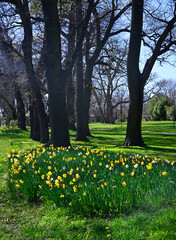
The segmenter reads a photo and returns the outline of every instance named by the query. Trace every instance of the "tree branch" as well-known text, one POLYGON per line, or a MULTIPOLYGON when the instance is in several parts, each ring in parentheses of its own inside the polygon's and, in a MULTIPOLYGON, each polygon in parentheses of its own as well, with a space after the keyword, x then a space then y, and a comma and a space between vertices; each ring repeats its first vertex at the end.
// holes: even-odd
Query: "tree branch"
POLYGON ((174 25, 176 21, 176 16, 174 16, 168 23, 168 25, 166 27, 158 40, 155 48, 152 55, 147 61, 144 67, 142 74, 143 79, 143 83, 145 84, 150 74, 156 60, 158 56, 167 51, 164 51, 167 50, 167 46, 163 52, 160 49, 162 44, 168 35, 171 31, 174 26, 174 25))

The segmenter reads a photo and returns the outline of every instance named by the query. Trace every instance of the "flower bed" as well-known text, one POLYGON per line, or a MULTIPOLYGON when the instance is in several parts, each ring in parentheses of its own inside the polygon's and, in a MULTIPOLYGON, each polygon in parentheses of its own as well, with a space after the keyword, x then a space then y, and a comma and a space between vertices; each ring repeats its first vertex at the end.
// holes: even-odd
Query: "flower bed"
POLYGON ((110 152, 105 152, 100 150, 86 149, 78 146, 75 150, 67 148, 55 148, 51 146, 47 149, 42 146, 34 150, 30 147, 18 152, 14 150, 8 152, 9 187, 13 196, 19 196, 24 195, 30 201, 35 201, 41 199, 47 199, 53 201, 58 207, 68 207, 75 212, 89 214, 104 213, 102 214, 129 212, 134 209, 139 208, 143 209, 145 208, 149 209, 155 207, 161 207, 162 205, 173 204, 176 198, 176 172, 174 162, 163 161, 156 158, 151 159, 146 156, 134 155, 136 156, 129 156, 124 153, 117 154, 110 152))

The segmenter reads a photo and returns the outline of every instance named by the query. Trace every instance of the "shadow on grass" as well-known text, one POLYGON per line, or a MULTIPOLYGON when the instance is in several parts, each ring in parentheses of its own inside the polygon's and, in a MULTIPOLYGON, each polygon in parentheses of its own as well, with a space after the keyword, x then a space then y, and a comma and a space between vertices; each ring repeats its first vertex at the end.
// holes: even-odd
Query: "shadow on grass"
POLYGON ((169 149, 171 148, 167 149, 169 148, 163 148, 148 146, 147 146, 143 149, 149 150, 161 152, 162 151, 166 153, 169 153, 167 152, 171 153, 175 153, 176 155, 176 150, 174 149, 169 149))
POLYGON ((149 133, 151 134, 143 135, 143 138, 145 142, 147 145, 162 146, 168 146, 168 148, 172 149, 174 146, 176 149, 176 136, 169 135, 165 135, 159 134, 161 135, 155 134, 156 135, 149 133))
POLYGON ((124 148, 132 149, 136 149, 136 150, 140 148, 144 150, 149 150, 153 151, 162 152, 160 151, 167 153, 175 153, 176 155, 176 150, 174 149, 168 148, 158 147, 148 146, 148 145, 145 147, 136 147, 138 146, 134 147, 136 146, 126 147, 124 148))
POLYGON ((5 138, 5 137, 9 139, 19 139, 17 138, 21 139, 24 138, 24 133, 26 136, 30 134, 29 132, 23 132, 21 133, 12 133, 4 134, 0 133, 0 138, 5 138))

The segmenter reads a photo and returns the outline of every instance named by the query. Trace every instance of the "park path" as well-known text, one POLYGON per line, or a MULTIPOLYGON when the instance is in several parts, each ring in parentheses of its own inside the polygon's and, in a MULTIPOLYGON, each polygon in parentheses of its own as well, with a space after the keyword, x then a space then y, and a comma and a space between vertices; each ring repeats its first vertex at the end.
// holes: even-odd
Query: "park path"
POLYGON ((148 133, 153 133, 157 134, 170 135, 176 135, 176 133, 162 132, 148 131, 143 131, 141 132, 148 133))

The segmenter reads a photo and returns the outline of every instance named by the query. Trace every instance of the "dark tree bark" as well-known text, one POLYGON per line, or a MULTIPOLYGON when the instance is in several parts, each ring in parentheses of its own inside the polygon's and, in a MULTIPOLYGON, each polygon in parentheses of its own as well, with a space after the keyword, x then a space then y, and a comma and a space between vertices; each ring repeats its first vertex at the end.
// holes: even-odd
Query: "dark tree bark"
MULTIPOLYGON (((87 141, 85 127, 85 122, 84 99, 84 95, 83 76, 83 53, 82 44, 83 43, 79 44, 79 48, 77 50, 76 72, 77 86, 77 100, 76 104, 77 108, 77 132, 76 141, 87 141)), ((77 42, 79 41, 79 37, 83 31, 82 26, 83 17, 82 16, 82 0, 76 0, 76 7, 77 5, 76 12, 77 32, 77 42)))
POLYGON ((18 86, 16 86, 18 85, 14 83, 15 92, 15 96, 17 103, 17 111, 18 123, 18 127, 23 130, 27 130, 26 128, 26 124, 25 109, 24 103, 22 98, 21 93, 18 86))
POLYGON ((76 131, 75 121, 76 122, 74 103, 75 103, 75 90, 73 84, 72 72, 71 70, 68 74, 68 76, 66 86, 66 93, 67 105, 68 121, 68 125, 69 129, 76 131))
POLYGON ((66 110, 65 87, 66 72, 62 70, 61 63, 61 49, 60 26, 58 13, 57 6, 57 0, 42 0, 42 4, 44 16, 46 37, 46 50, 45 61, 47 81, 48 86, 49 100, 49 107, 51 127, 51 139, 49 143, 55 146, 62 146, 66 147, 70 146, 70 143, 68 127, 68 122, 66 110))
POLYGON ((85 82, 84 99, 85 104, 84 117, 84 122, 85 126, 86 136, 91 136, 90 130, 89 127, 89 116, 90 102, 91 98, 92 84, 92 78, 93 68, 93 64, 89 63, 91 62, 89 61, 88 60, 85 74, 85 82))
MULTIPOLYGON (((73 85, 73 81, 72 70, 71 67, 68 71, 68 76, 66 84, 66 95, 67 105, 68 121, 68 125, 69 129, 76 131, 75 122, 76 124, 75 107, 75 90, 73 85)), ((71 10, 72 11, 69 17, 69 25, 68 44, 68 54, 67 58, 70 63, 71 59, 75 46, 75 25, 74 27, 75 17, 74 10, 72 7, 71 10)))
POLYGON ((131 32, 130 37, 129 50, 127 64, 127 71, 128 79, 129 95, 130 103, 129 108, 127 128, 126 137, 124 144, 124 146, 131 146, 135 145, 140 146, 145 146, 144 142, 142 138, 141 129, 142 114, 143 102, 143 94, 144 86, 139 68, 139 62, 141 43, 142 32, 143 20, 143 0, 133 0, 132 5, 132 15, 131 32))
POLYGON ((40 122, 41 135, 40 140, 41 143, 45 143, 48 142, 49 138, 48 124, 48 120, 47 115, 45 111, 43 102, 42 97, 39 86, 38 81, 36 77, 32 61, 32 25, 30 19, 30 15, 28 5, 28 1, 24 0, 22 4, 21 0, 17 0, 13 2, 16 6, 22 21, 23 26, 24 30, 24 39, 22 45, 22 47, 24 55, 24 59, 29 80, 30 83, 36 100, 36 106, 38 111, 40 122))
POLYGON ((131 86, 132 84, 129 85, 130 92, 129 97, 130 100, 128 117, 127 126, 126 138, 124 144, 124 146, 145 146, 145 144, 142 137, 141 128, 142 117, 143 103, 143 96, 144 86, 142 82, 141 81, 141 75, 136 73, 136 77, 135 74, 133 77, 135 78, 136 84, 133 84, 133 86, 131 86))
POLYGON ((30 121, 30 138, 33 139, 34 127, 34 108, 32 98, 33 97, 29 96, 29 107, 28 111, 29 109, 30 121))
POLYGON ((30 110, 30 125, 31 129, 30 138, 32 138, 32 140, 39 141, 40 139, 40 122, 37 109, 36 107, 36 103, 33 97, 30 97, 29 102, 30 100, 29 112, 30 110))

